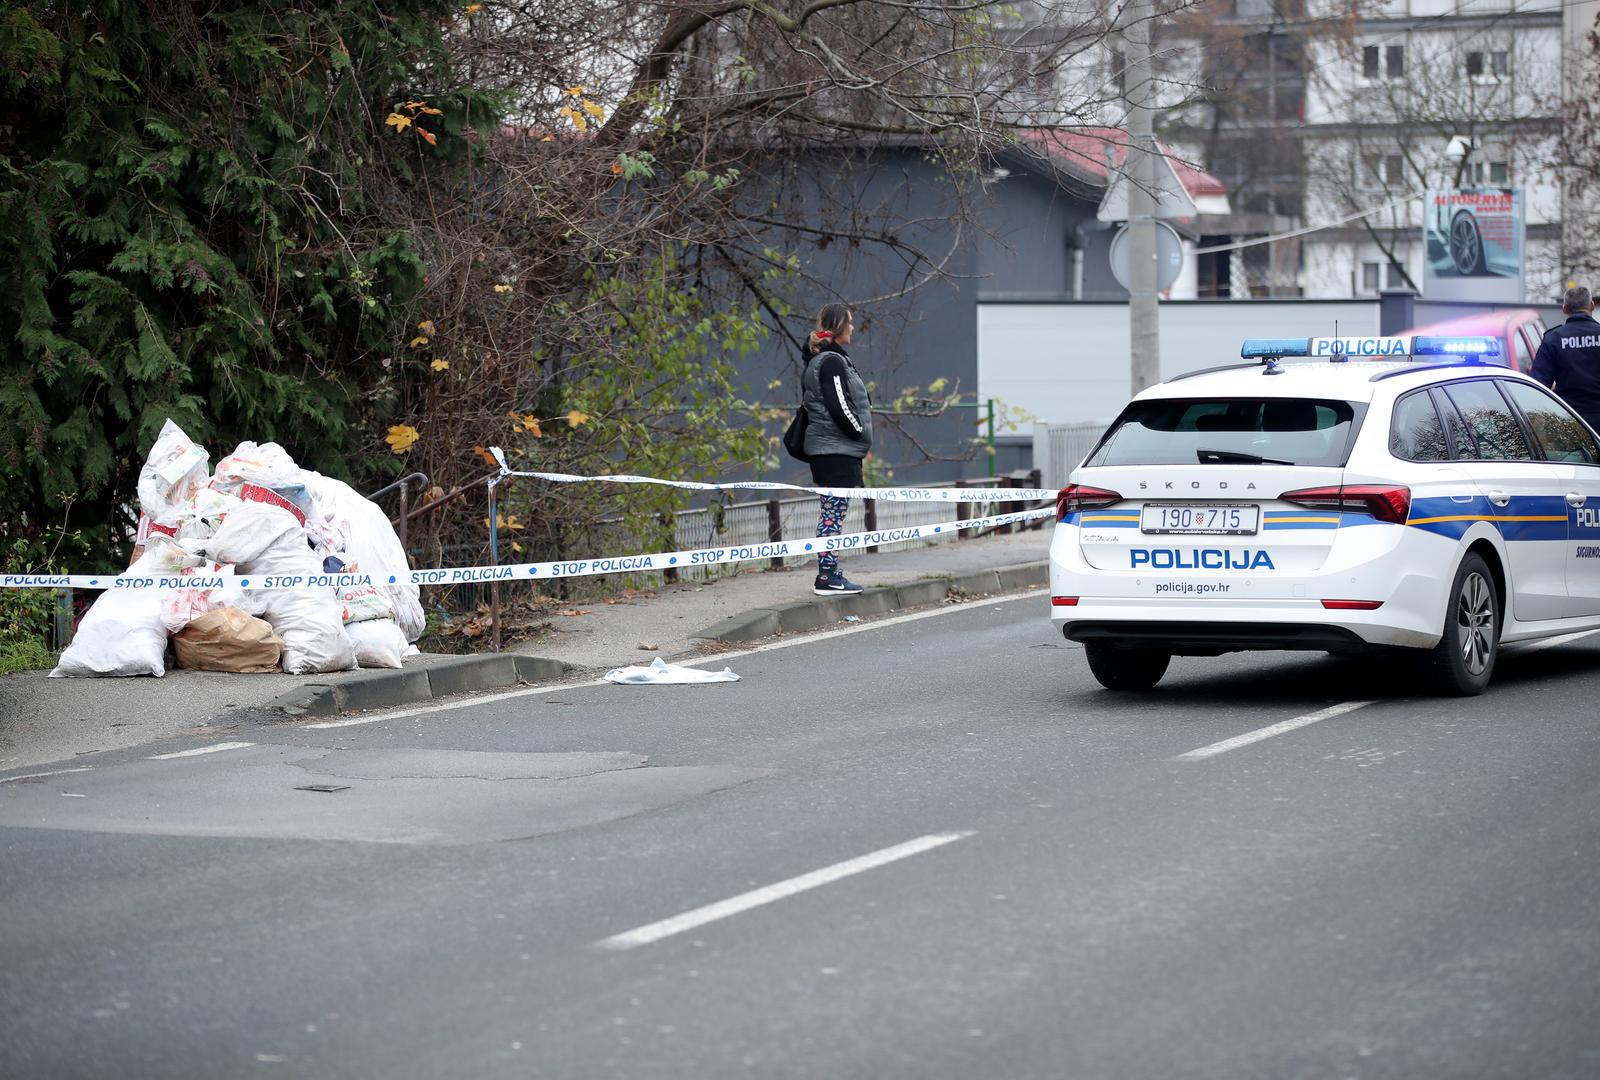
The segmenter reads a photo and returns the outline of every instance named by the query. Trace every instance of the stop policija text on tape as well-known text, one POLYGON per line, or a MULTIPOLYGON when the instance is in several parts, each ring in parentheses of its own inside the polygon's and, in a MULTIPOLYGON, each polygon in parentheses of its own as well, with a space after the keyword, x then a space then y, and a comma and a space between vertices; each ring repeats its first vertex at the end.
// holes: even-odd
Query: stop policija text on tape
MULTIPOLYGON (((411 571, 403 576, 420 587, 514 580, 533 580, 659 570, 856 550, 871 546, 886 546, 972 529, 990 528, 1055 516, 1054 506, 977 518, 848 534, 659 553, 611 556, 592 559, 459 567, 411 571)), ((231 587, 249 590, 342 589, 398 583, 398 576, 361 574, 247 575, 236 576, 197 572, 159 576, 137 575, 0 575, 0 588, 151 589, 215 589, 231 587)))

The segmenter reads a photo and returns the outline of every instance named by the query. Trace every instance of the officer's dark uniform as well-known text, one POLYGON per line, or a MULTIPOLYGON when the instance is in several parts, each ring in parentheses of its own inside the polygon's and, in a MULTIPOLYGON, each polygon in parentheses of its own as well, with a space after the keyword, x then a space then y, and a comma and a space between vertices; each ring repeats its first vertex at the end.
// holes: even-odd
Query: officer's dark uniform
POLYGON ((1600 432, 1600 324, 1588 311, 1569 315, 1565 323, 1546 332, 1535 357, 1530 374, 1537 380, 1555 390, 1564 401, 1587 421, 1590 426, 1600 432))

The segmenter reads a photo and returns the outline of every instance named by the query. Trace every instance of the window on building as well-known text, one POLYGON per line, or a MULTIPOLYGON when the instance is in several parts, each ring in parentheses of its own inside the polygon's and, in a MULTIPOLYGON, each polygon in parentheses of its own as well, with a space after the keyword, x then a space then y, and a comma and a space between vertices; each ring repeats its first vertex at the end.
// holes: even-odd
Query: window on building
POLYGON ((1371 45, 1363 47, 1363 75, 1369 79, 1399 79, 1404 77, 1404 45, 1393 45, 1385 46, 1371 45))
POLYGON ((1368 190, 1379 190, 1403 184, 1405 179, 1404 162, 1400 154, 1369 154, 1363 156, 1363 164, 1360 179, 1362 187, 1368 190))
POLYGON ((1361 293, 1374 294, 1380 290, 1380 278, 1381 264, 1377 262, 1364 262, 1361 266, 1361 293))
POLYGON ((1466 171, 1466 177, 1472 184, 1480 186, 1507 186, 1509 182, 1509 163, 1502 161, 1478 161, 1470 163, 1466 171))
POLYGON ((1466 71, 1468 76, 1474 78, 1492 77, 1497 79, 1506 77, 1509 72, 1509 53, 1503 49, 1496 51, 1469 51, 1466 55, 1466 71))
POLYGON ((1243 18, 1254 18, 1267 17, 1273 15, 1273 6, 1271 0, 1235 0, 1234 11, 1236 16, 1243 18))

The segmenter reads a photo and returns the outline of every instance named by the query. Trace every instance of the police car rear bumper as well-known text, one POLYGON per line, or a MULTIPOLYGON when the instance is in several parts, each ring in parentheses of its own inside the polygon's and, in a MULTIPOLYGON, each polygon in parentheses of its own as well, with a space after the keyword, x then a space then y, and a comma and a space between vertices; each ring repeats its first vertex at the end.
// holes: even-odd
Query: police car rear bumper
POLYGON ((1064 636, 1073 641, 1110 641, 1134 647, 1154 648, 1177 655, 1206 656, 1235 651, 1260 650, 1311 650, 1345 653, 1367 652, 1382 646, 1369 642, 1349 628, 1321 624, 1264 622, 1206 623, 1190 621, 1154 621, 1142 622, 1077 620, 1063 624, 1064 636))

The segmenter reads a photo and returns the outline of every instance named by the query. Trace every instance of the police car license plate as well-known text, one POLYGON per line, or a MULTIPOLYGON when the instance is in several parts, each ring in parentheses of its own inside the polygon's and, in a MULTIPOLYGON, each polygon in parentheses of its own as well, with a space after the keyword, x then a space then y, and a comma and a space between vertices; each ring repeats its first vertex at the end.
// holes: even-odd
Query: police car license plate
POLYGON ((1259 507, 1252 505, 1221 505, 1147 504, 1142 508, 1141 531, 1148 534, 1239 535, 1253 535, 1258 532, 1259 507))

